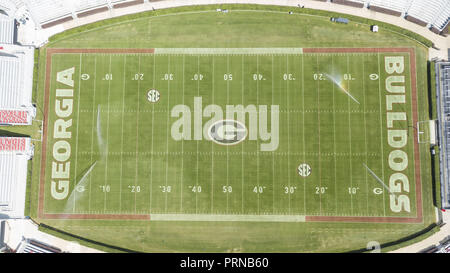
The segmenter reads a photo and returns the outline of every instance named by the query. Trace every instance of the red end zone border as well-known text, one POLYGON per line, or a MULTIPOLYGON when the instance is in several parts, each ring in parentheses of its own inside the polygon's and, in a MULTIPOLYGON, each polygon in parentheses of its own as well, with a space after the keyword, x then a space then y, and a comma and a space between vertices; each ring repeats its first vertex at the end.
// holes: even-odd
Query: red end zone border
MULTIPOLYGON (((100 219, 123 220, 150 220, 150 215, 120 214, 54 214, 44 213, 44 198, 47 145, 47 137, 49 102, 51 74, 52 55, 60 53, 154 53, 155 49, 71 49, 49 48, 46 51, 46 68, 45 83, 44 106, 44 126, 43 139, 41 153, 41 169, 39 187, 38 210, 38 217, 41 219, 100 219)), ((414 154, 416 201, 416 217, 376 217, 354 216, 305 216, 305 222, 359 222, 382 223, 422 223, 423 219, 420 160, 419 145, 414 137, 414 154)), ((416 76, 416 60, 414 48, 303 48, 303 53, 409 53, 410 61, 411 89, 412 94, 413 124, 416 124, 418 120, 416 76)), ((417 128, 414 126, 414 135, 417 135, 417 128)))

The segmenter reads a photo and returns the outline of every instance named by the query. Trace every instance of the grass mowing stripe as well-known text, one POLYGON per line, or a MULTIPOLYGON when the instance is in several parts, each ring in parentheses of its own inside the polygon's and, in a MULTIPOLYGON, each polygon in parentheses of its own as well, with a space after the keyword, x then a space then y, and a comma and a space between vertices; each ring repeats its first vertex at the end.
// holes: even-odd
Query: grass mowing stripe
MULTIPOLYGON (((380 116, 380 132, 381 136, 380 141, 381 154, 382 178, 381 178, 384 182, 385 177, 384 172, 384 158, 383 139, 383 129, 382 122, 383 124, 382 113, 382 107, 381 88, 381 82, 380 63, 380 55, 378 52, 377 56, 378 64, 378 75, 379 89, 378 87, 379 98, 380 112, 379 110, 380 116)), ((385 191, 383 191, 383 216, 386 216, 385 199, 385 191)))
MULTIPOLYGON (((166 165, 165 182, 166 188, 167 190, 168 180, 168 171, 169 153, 168 155, 169 147, 169 118, 170 116, 168 114, 166 121, 166 133, 167 131, 166 140, 166 150, 167 156, 166 165)), ((167 91, 167 109, 170 109, 170 77, 171 73, 170 68, 170 55, 168 55, 168 68, 167 72, 169 76, 169 77, 167 81, 167 86, 168 90, 167 91)), ((168 192, 166 192, 165 195, 165 212, 167 212, 167 206, 168 192)))
MULTIPOLYGON (((92 121, 91 140, 91 155, 90 159, 92 163, 93 157, 93 153, 94 135, 94 128, 96 128, 96 126, 94 126, 95 122, 95 116, 96 118, 95 111, 95 103, 96 89, 97 61, 97 55, 94 55, 94 92, 93 96, 92 117, 92 121)), ((91 202, 92 182, 92 175, 93 177, 92 173, 89 177, 89 193, 88 210, 90 211, 91 202)))
MULTIPOLYGON (((79 125, 81 121, 79 114, 80 114, 79 109, 80 109, 81 99, 80 101, 81 95, 81 79, 82 59, 82 54, 79 54, 80 59, 79 64, 78 86, 78 90, 77 117, 76 141, 75 162, 74 170, 75 172, 75 187, 77 182, 76 180, 77 176, 78 149, 79 143, 78 139, 79 125)), ((72 212, 75 212, 76 204, 76 191, 74 187, 73 194, 73 208, 72 212)))
MULTIPOLYGON (((126 61, 127 57, 128 56, 124 55, 123 78, 123 87, 122 92, 123 90, 122 99, 122 110, 121 131, 121 151, 124 151, 123 150, 124 128, 123 130, 125 111, 124 112, 125 106, 125 99, 126 79, 126 61)), ((120 164, 121 168, 120 169, 120 176, 119 181, 120 185, 119 190, 119 211, 123 210, 122 209, 122 190, 123 170, 123 155, 121 155, 120 164)))
MULTIPOLYGON (((351 128, 352 124, 351 120, 350 103, 350 96, 348 99, 348 113, 349 127, 348 125, 349 133, 349 146, 350 154, 352 154, 352 137, 351 128)), ((350 88, 349 69, 349 57, 347 54, 347 67, 346 65, 347 78, 348 92, 350 92, 350 88)), ((350 186, 352 189, 353 185, 353 178, 352 161, 350 158, 349 162, 350 168, 350 186)), ((352 216, 353 214, 353 197, 350 193, 351 214, 352 216)))
MULTIPOLYGON (((181 159, 181 178, 180 185, 181 183, 180 190, 180 213, 182 213, 183 209, 183 183, 184 175, 183 177, 184 169, 184 156, 182 156, 181 159)), ((185 100, 185 57, 183 54, 182 72, 183 76, 182 83, 182 102, 184 106, 185 100)), ((183 137, 181 145, 182 147, 182 153, 184 153, 184 137, 183 137)))
MULTIPOLYGON (((150 197, 149 212, 152 213, 152 207, 153 187, 153 153, 150 158, 150 197)), ((156 56, 154 53, 153 58, 153 79, 152 83, 154 87, 156 84, 156 56)), ((151 129, 152 127, 151 133, 152 131, 151 137, 152 135, 151 146, 151 150, 154 151, 154 117, 155 113, 153 112, 152 115, 152 124, 151 129)), ((154 111, 155 105, 153 102, 152 106, 152 110, 154 111)))
MULTIPOLYGON (((363 81, 362 86, 363 99, 364 115, 363 113, 364 119, 364 144, 366 152, 366 158, 365 156, 366 165, 368 162, 368 156, 367 135, 367 128, 366 113, 365 113, 367 105, 366 104, 366 96, 365 91, 366 93, 364 77, 365 79, 365 57, 363 54, 362 61, 362 71, 363 75, 362 80, 363 81)), ((365 175, 366 191, 366 215, 369 215, 369 199, 368 180, 368 176, 366 171, 365 175)))
MULTIPOLYGON (((337 178, 336 180, 337 174, 337 169, 336 150, 336 115, 335 111, 336 107, 335 96, 335 84, 332 84, 332 90, 333 110, 333 140, 334 160, 334 174, 335 194, 335 214, 337 214, 338 205, 337 202, 338 198, 337 197, 337 178)), ((333 55, 331 55, 331 62, 332 68, 334 64, 333 55)))
MULTIPOLYGON (((111 76, 111 77, 108 81, 108 89, 107 106, 108 110, 107 119, 106 141, 106 153, 108 152, 109 148, 109 118, 110 112, 109 114, 110 100, 110 88, 112 79, 111 68, 111 60, 112 58, 110 54, 109 59, 109 65, 108 72, 111 76)), ((105 174, 104 203, 104 211, 106 211, 106 207, 107 197, 106 192, 107 194, 106 186, 107 188, 108 174, 108 157, 106 154, 105 159, 105 174)))

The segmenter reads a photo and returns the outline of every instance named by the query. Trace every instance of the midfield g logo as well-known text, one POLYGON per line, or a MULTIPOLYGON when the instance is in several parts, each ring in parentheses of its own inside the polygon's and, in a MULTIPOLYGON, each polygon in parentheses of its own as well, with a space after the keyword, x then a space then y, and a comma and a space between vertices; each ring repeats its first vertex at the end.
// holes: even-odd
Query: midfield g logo
POLYGON ((238 121, 232 120, 221 120, 212 124, 208 130, 208 134, 211 140, 217 144, 226 145, 232 145, 237 144, 241 142, 246 138, 247 134, 247 130, 244 124, 238 121))

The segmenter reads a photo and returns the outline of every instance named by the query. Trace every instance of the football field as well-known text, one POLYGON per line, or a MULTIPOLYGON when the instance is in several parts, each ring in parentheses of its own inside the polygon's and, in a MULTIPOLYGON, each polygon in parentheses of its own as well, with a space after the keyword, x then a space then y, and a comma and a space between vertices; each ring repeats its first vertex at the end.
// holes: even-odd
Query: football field
POLYGON ((47 53, 45 92, 45 125, 39 195, 39 214, 44 219, 138 219, 154 221, 255 221, 296 222, 311 221, 388 222, 422 222, 422 213, 419 150, 417 139, 417 113, 414 50, 410 48, 318 48, 160 48, 141 50, 48 49, 47 53))

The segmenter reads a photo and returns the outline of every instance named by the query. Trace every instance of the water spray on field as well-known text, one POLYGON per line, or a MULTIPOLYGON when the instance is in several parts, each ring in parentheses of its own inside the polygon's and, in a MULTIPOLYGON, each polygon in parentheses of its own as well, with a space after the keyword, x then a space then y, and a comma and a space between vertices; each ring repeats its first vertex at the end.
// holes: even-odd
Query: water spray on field
POLYGON ((338 80, 334 77, 326 73, 324 73, 325 76, 336 85, 346 94, 354 101, 359 104, 360 104, 358 100, 351 95, 342 85, 342 81, 340 80, 338 80))

